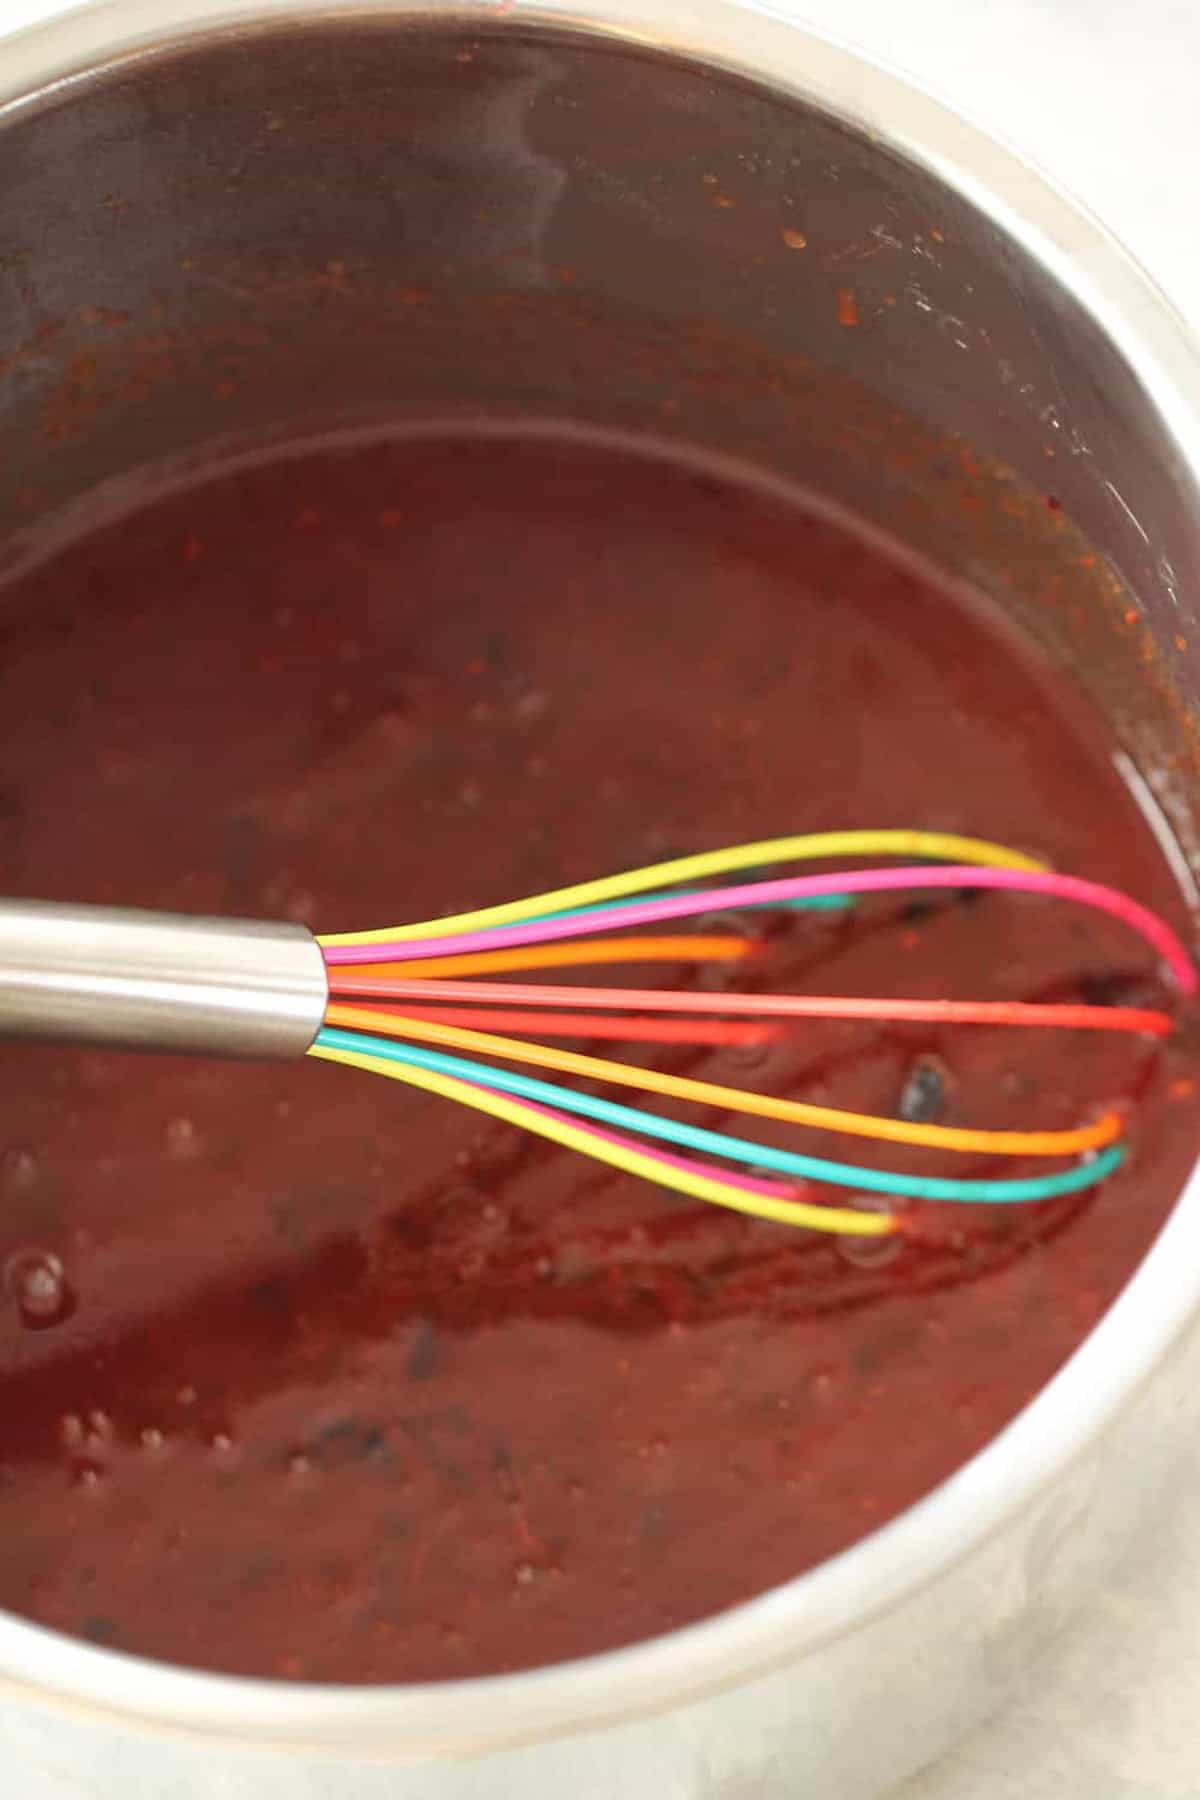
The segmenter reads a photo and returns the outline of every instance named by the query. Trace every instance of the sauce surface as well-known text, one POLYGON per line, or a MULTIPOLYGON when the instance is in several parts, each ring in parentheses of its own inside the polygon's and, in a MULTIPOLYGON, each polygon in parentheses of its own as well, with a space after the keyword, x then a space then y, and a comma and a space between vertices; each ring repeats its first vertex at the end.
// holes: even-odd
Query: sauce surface
MULTIPOLYGON (((921 1208, 915 1240, 841 1243, 731 1216, 637 1183, 393 1084, 310 1063, 260 1067, 8 1047, 0 1054, 0 1603, 41 1622, 122 1649, 242 1673, 367 1682, 488 1674, 626 1644, 745 1599, 835 1553, 927 1492, 1013 1417, 1088 1332, 1149 1245, 1196 1151, 1188 1054, 1092 1035, 820 1024, 763 1050, 655 1049, 659 1066, 828 1103, 985 1126, 1067 1126, 1111 1101, 1137 1101, 1132 1163, 1096 1195, 1021 1208, 921 1208)), ((430 434, 335 446, 228 470, 96 527, 0 592, 0 855, 9 892, 300 920, 328 932, 433 916, 703 847, 839 826, 919 826, 996 837, 1132 891, 1182 924, 1182 904, 1159 848, 1074 694, 1006 639, 986 610, 841 520, 723 473, 599 440, 430 434)), ((741 925, 770 935, 760 980, 810 990, 1161 1002, 1151 957, 1119 927, 1067 907, 997 896, 913 903, 902 897, 741 925)), ((868 1144, 784 1131, 772 1140, 864 1162, 868 1144)), ((874 1161, 968 1175, 982 1165, 879 1148, 874 1161)))

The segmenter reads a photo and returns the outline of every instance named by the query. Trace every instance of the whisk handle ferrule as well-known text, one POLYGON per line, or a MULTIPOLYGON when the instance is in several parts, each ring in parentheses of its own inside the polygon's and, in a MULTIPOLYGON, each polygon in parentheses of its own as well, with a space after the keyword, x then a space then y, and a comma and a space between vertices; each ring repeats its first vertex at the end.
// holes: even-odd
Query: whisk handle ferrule
POLYGON ((305 1053, 321 1025, 329 992, 324 961, 315 937, 301 924, 245 921, 51 902, 0 899, 0 1037, 227 1057, 285 1059, 305 1053))

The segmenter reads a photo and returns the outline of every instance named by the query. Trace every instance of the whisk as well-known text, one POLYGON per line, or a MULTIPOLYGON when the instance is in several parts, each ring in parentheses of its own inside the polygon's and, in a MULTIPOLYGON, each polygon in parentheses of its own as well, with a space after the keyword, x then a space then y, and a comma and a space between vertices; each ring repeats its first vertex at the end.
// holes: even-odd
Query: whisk
POLYGON ((706 1046, 765 1045, 805 1020, 829 1019, 1132 1033, 1163 1041, 1177 1028, 1172 1012, 1147 1007, 961 999, 880 997, 546 984, 505 978, 542 971, 651 963, 735 966, 755 954, 753 942, 719 922, 754 908, 843 909, 872 894, 937 890, 1023 893, 1106 912, 1146 940, 1178 997, 1196 993, 1197 972, 1178 934, 1160 917, 1117 889, 1054 870, 1034 856, 984 840, 925 831, 855 830, 779 838, 693 855, 449 918, 316 938, 302 925, 239 922, 43 902, 0 901, 0 1036, 230 1056, 314 1057, 387 1077, 469 1107, 669 1190, 778 1223, 844 1235, 881 1236, 905 1229, 904 1200, 991 1204, 1030 1202, 1083 1191, 1105 1180, 1125 1159, 1125 1118, 1113 1108, 1067 1130, 983 1130, 874 1115, 763 1094, 568 1049, 553 1040, 706 1046), (1030 1176, 961 1179, 863 1167, 690 1124, 530 1070, 853 1138, 991 1158, 1067 1159, 1065 1168, 1030 1176), (848 1206, 805 1199, 811 1185, 852 1192, 848 1206), (796 862, 820 862, 819 874, 779 874, 796 862), (698 919, 702 930, 663 932, 666 923, 698 919))

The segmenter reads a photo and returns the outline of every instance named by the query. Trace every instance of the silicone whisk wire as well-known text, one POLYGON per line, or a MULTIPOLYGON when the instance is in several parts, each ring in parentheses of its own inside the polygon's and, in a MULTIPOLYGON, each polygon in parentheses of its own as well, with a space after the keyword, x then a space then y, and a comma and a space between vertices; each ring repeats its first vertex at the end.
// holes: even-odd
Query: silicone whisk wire
MULTIPOLYGON (((1141 935, 1168 966, 1181 993, 1194 994, 1198 980, 1190 958, 1172 927, 1146 907, 1109 886, 1042 869, 991 868, 956 865, 941 868, 919 867, 843 872, 828 876, 786 878, 629 905, 619 917, 630 928, 713 911, 733 911, 743 904, 797 898, 840 891, 859 894, 915 890, 998 890, 1036 894, 1076 902, 1116 918, 1141 935)), ((395 960, 398 947, 405 958, 424 960, 427 956, 472 953, 579 936, 594 930, 594 921, 567 917, 451 934, 413 942, 396 937, 347 946, 322 939, 329 965, 395 960)))
POLYGON ((794 861, 895 857, 923 858, 983 866, 1036 869, 1045 868, 1043 860, 989 841, 952 834, 905 830, 855 830, 786 836, 673 859, 617 875, 587 881, 512 902, 409 925, 325 936, 320 941, 331 948, 435 937, 538 918, 558 912, 581 909, 678 884, 698 882, 735 871, 748 871, 794 861))
POLYGON ((732 1016, 901 1022, 941 1025, 974 1025, 1076 1029, 1167 1037, 1175 1027, 1171 1015, 1158 1009, 1109 1007, 1087 1004, 936 1000, 780 994, 712 994, 689 990, 589 989, 521 984, 360 979, 343 981, 331 970, 331 992, 335 997, 374 998, 391 1001, 426 1000, 435 992, 442 999, 475 1003, 492 999, 511 1006, 524 1003, 545 1008, 575 1008, 584 993, 591 1008, 689 1014, 703 1012, 732 1016))
POLYGON ((852 1236, 883 1236, 901 1228, 896 1217, 854 1208, 827 1207, 772 1195, 756 1176, 753 1186, 727 1178, 723 1172, 650 1151, 610 1134, 590 1130, 550 1108, 531 1106, 482 1085, 388 1059, 378 1049, 396 1050, 383 1040, 322 1029, 308 1054, 396 1079, 520 1127, 624 1172, 692 1197, 773 1222, 852 1236))
POLYGON ((406 1015, 331 1004, 327 1024, 358 1032, 397 1036, 539 1066, 564 1073, 786 1123, 911 1146, 974 1154, 1034 1157, 1070 1155, 1104 1147, 1119 1138, 1123 1120, 1112 1110, 1085 1126, 1065 1131, 990 1131, 900 1120, 781 1098, 450 1025, 412 1019, 406 1015))
POLYGON ((1124 1146, 1116 1144, 1060 1173, 1038 1177, 992 1180, 960 1179, 904 1174, 812 1156, 710 1130, 464 1058, 324 1026, 313 1048, 367 1056, 377 1064, 393 1064, 407 1072, 400 1079, 408 1079, 412 1072, 430 1073, 546 1106, 558 1112, 578 1113, 623 1131, 645 1135, 716 1157, 810 1181, 872 1194, 953 1203, 1011 1203, 1045 1199, 1083 1190, 1108 1176, 1124 1159, 1124 1146))
POLYGON ((986 840, 924 832, 856 831, 777 839, 691 856, 436 921, 322 938, 332 997, 312 1052, 466 1104, 661 1186, 757 1216, 812 1229, 874 1235, 903 1228, 903 1212, 813 1204, 798 1193, 796 1183, 845 1189, 900 1202, 1022 1203, 1087 1191, 1122 1165, 1122 1118, 1114 1109, 1066 1130, 998 1131, 889 1118, 781 1098, 607 1059, 532 1039, 593 1036, 635 1043, 770 1043, 805 1018, 1016 1026, 1169 1035, 1175 1022, 1166 1009, 1082 1004, 564 986, 489 978, 538 969, 722 960, 733 967, 754 955, 756 940, 729 932, 629 935, 630 930, 680 919, 773 907, 847 909, 861 895, 923 890, 993 890, 1081 904, 1121 921, 1153 949, 1182 995, 1196 991, 1196 971, 1176 931, 1149 909, 1111 887, 1053 871, 1037 858, 986 840), (752 1117, 908 1147, 991 1157, 1076 1157, 1068 1168, 1008 1178, 958 1178, 862 1166, 759 1143, 498 1065, 517 1064, 752 1117), (931 862, 761 879, 718 887, 694 885, 792 860, 893 858, 924 857, 931 862))
MULTIPOLYGON (((744 937, 729 935, 678 935, 632 936, 614 939, 588 938, 561 944, 539 944, 459 955, 435 956, 420 960, 404 960, 386 965, 415 979, 529 970, 551 967, 582 967, 629 963, 694 963, 743 961, 753 956, 757 945, 744 937)), ((379 965, 368 963, 362 974, 379 965)))

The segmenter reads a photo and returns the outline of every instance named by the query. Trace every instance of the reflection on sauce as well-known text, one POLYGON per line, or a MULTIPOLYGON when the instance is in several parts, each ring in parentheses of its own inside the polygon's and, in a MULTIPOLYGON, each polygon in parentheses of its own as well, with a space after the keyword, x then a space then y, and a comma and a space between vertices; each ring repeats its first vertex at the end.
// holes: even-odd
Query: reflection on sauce
MULTIPOLYGON (((1068 1125, 1103 1101, 1140 1099, 1133 1165, 1095 1198, 992 1211, 926 1208, 913 1242, 845 1246, 695 1206, 393 1086, 310 1064, 250 1068, 38 1049, 4 1050, 0 1112, 0 1601, 32 1618, 119 1648, 248 1673, 369 1681, 493 1672, 623 1644, 737 1602, 839 1550, 922 1494, 993 1435, 1081 1340, 1148 1244, 1195 1149, 1186 1054, 1117 1041, 826 1024, 763 1048, 642 1050, 674 1069, 816 1100, 982 1125, 1068 1125)), ((10 587, 0 614, 5 881, 15 892, 302 919, 335 930, 459 909, 703 846, 839 825, 924 825, 1026 844, 1179 916, 1179 901, 1151 835, 1071 696, 1015 652, 983 612, 847 524, 714 472, 594 441, 529 436, 393 438, 235 470, 101 527, 10 587)), ((994 897, 973 902, 873 901, 847 916, 786 914, 770 926, 766 964, 778 985, 1024 997, 1158 997, 1141 946, 1093 915, 994 897)), ((808 1133, 817 1154, 849 1154, 846 1144, 808 1133)))

